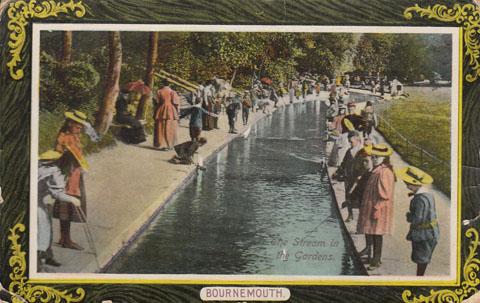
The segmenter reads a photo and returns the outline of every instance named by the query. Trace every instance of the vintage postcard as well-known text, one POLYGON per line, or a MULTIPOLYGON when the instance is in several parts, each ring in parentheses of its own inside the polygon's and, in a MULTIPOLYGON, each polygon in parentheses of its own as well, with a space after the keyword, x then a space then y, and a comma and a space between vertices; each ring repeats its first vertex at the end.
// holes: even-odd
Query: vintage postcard
POLYGON ((214 2, 103 3, 72 1, 3 1, 1 8, 2 65, 1 134, 1 279, 0 300, 11 302, 182 302, 211 301, 392 302, 460 302, 473 299, 478 287, 478 237, 477 172, 480 166, 477 135, 478 21, 480 8, 474 3, 422 5, 403 1, 395 3, 332 3, 309 1, 214 2))

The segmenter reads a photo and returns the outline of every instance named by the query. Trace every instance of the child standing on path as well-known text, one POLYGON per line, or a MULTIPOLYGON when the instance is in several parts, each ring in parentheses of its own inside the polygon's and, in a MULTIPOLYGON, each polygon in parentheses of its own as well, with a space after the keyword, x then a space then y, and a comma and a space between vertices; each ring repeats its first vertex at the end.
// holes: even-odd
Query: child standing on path
POLYGON ((413 197, 410 203, 409 211, 406 215, 406 219, 410 224, 410 228, 406 239, 412 242, 412 251, 411 258, 414 263, 417 263, 417 276, 423 276, 430 261, 439 238, 439 229, 435 204, 435 200, 432 193, 428 192, 424 186, 433 182, 433 178, 421 170, 412 166, 397 170, 398 177, 403 180, 409 190, 413 193, 413 197))

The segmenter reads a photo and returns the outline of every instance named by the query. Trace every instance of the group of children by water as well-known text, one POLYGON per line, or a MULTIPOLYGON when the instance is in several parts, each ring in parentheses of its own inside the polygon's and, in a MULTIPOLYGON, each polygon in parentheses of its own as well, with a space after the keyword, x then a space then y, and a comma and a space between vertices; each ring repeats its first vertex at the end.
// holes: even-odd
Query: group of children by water
POLYGON ((353 208, 359 208, 356 232, 365 235, 366 247, 358 253, 363 257, 367 257, 368 270, 374 270, 381 266, 383 236, 391 234, 394 220, 394 194, 395 184, 397 180, 403 181, 412 196, 409 211, 406 215, 406 221, 411 224, 406 239, 412 243, 412 249, 411 260, 417 264, 417 276, 424 275, 439 238, 439 228, 433 195, 428 190, 428 185, 433 182, 433 178, 421 169, 411 166, 394 170, 390 160, 393 150, 388 145, 377 143, 371 129, 376 126, 377 121, 372 102, 368 101, 360 115, 355 112, 356 104, 350 101, 345 107, 343 100, 344 96, 331 94, 329 110, 327 116, 330 136, 335 142, 329 160, 329 166, 339 166, 332 176, 334 180, 344 182, 345 194, 345 202, 341 205, 348 208, 348 215, 345 221, 349 222, 353 220, 353 208))

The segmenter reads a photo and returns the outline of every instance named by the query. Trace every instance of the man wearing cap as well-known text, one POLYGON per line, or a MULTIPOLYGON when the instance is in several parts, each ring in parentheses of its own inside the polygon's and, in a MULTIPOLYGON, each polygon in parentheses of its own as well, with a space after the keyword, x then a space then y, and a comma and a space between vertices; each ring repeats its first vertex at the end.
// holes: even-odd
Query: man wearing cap
POLYGON ((39 156, 38 179, 38 197, 37 224, 38 228, 37 233, 38 266, 42 266, 42 260, 45 259, 45 264, 52 266, 60 266, 61 264, 56 261, 53 256, 53 252, 51 248, 52 242, 52 205, 53 199, 67 203, 71 203, 76 207, 80 207, 80 199, 65 193, 65 176, 63 171, 67 169, 68 161, 66 158, 62 158, 63 154, 57 151, 49 150, 39 156))
POLYGON ((412 251, 411 258, 414 263, 417 263, 417 276, 423 276, 430 261, 439 238, 439 229, 434 198, 432 193, 426 190, 425 185, 432 184, 433 178, 429 175, 416 167, 410 166, 397 171, 397 176, 405 183, 407 188, 413 193, 413 197, 410 202, 410 206, 409 211, 406 215, 406 219, 410 224, 410 228, 406 239, 412 242, 412 251))
POLYGON ((370 260, 368 270, 372 270, 378 268, 381 264, 381 259, 383 239, 383 235, 390 234, 393 226, 393 204, 395 177, 389 156, 394 152, 388 145, 381 144, 364 147, 366 154, 371 156, 373 167, 372 172, 368 180, 364 191, 357 224, 357 233, 366 235, 366 248, 360 252, 360 255, 366 255, 370 260), (370 259, 370 254, 373 245, 373 258, 370 259))

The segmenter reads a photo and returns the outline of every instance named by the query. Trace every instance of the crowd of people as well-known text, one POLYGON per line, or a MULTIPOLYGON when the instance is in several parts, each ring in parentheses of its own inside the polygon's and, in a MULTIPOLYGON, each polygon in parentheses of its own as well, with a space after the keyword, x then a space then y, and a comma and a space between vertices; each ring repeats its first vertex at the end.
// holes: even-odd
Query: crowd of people
MULTIPOLYGON (((161 87, 153 98, 153 148, 160 150, 175 150, 176 154, 169 162, 176 164, 194 164, 193 155, 208 141, 200 135, 205 131, 218 130, 221 113, 225 111, 228 121, 229 133, 236 133, 237 114, 241 111, 243 125, 247 125, 250 112, 260 111, 269 115, 269 105, 277 106, 278 99, 286 95, 291 103, 310 94, 318 95, 322 89, 329 91, 327 116, 328 135, 325 141, 334 141, 328 165, 338 167, 332 178, 345 184, 345 201, 341 206, 348 209, 347 223, 354 219, 353 209, 359 209, 356 232, 365 235, 366 246, 359 254, 367 258, 368 269, 372 270, 381 266, 383 236, 392 233, 395 182, 400 178, 412 194, 409 211, 405 216, 411 227, 406 239, 412 242, 412 261, 417 263, 417 275, 424 275, 439 237, 439 231, 433 195, 425 187, 433 181, 432 177, 420 169, 411 166, 395 171, 389 159, 393 152, 388 145, 376 143, 371 131, 378 125, 373 102, 368 101, 362 110, 357 109, 357 103, 349 98, 348 87, 339 83, 331 83, 309 74, 291 78, 285 89, 281 83, 277 92, 266 79, 254 80, 251 89, 239 93, 234 91, 221 79, 210 80, 184 96, 188 104, 180 106, 183 96, 173 89, 167 79, 162 80, 161 87), (190 116, 189 127, 190 141, 178 144, 177 139, 179 120, 190 116)), ((84 249, 72 239, 70 231, 71 222, 86 223, 87 205, 83 173, 88 170, 88 164, 83 154, 80 136, 83 130, 94 141, 99 139, 83 112, 69 110, 65 115, 65 121, 58 133, 53 149, 39 155, 38 183, 38 265, 61 266, 55 259, 52 252, 53 235, 52 230, 52 217, 60 220, 60 236, 57 243, 60 247, 78 250, 84 249)), ((128 89, 123 88, 117 99, 115 121, 122 125, 120 138, 128 143, 137 144, 147 140, 142 122, 130 113, 129 106, 136 100, 128 89)))
POLYGON ((439 238, 439 230, 434 197, 428 190, 427 186, 433 182, 433 178, 425 172, 418 168, 410 166, 394 170, 389 157, 393 154, 392 148, 385 144, 378 143, 372 135, 372 129, 378 125, 373 102, 368 101, 360 113, 356 112, 356 105, 353 100, 344 105, 345 96, 336 89, 330 93, 329 106, 327 113, 329 135, 326 140, 334 141, 328 165, 337 168, 331 178, 344 183, 345 199, 341 207, 349 209, 345 221, 350 223, 354 218, 353 209, 358 209, 356 232, 365 235, 366 247, 358 253, 361 257, 365 257, 368 264, 367 270, 374 270, 381 266, 382 258, 383 236, 391 234, 394 220, 394 198, 395 184, 397 180, 402 180, 411 194, 410 209, 406 216, 406 221, 411 225, 406 239, 412 243, 412 249, 411 260, 417 264, 417 276, 423 276, 431 259, 432 255, 439 238))

